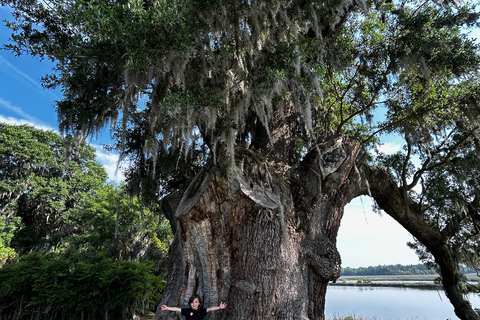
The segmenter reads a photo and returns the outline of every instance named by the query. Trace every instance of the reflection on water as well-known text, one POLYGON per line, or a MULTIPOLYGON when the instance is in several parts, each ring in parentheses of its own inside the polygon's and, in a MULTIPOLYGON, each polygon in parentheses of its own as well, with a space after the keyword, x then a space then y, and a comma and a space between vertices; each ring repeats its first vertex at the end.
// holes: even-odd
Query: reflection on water
MULTIPOLYGON (((329 286, 327 291, 326 302, 326 319, 333 319, 334 316, 351 316, 353 315, 369 319, 386 320, 457 320, 452 306, 446 297, 443 291, 414 289, 410 288, 345 286, 329 286)), ((476 294, 468 297, 474 307, 480 308, 480 295, 476 294)))

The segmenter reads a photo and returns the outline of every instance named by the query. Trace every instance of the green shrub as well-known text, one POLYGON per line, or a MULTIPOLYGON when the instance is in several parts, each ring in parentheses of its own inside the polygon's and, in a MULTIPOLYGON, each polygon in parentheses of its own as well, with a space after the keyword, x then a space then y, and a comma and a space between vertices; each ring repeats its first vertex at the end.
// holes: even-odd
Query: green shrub
POLYGON ((165 283, 159 278, 153 275, 152 263, 130 262, 99 258, 75 263, 69 260, 58 258, 50 259, 40 254, 30 254, 15 264, 7 265, 0 269, 0 320, 45 319, 53 320, 62 319, 130 319, 136 314, 143 314, 153 309, 159 300, 165 283))

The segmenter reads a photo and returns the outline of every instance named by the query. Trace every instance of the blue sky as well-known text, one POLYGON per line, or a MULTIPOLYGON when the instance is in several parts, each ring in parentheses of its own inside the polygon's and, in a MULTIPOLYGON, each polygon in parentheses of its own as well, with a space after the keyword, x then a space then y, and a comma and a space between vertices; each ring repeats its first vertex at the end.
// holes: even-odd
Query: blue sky
MULTIPOLYGON (((52 71, 53 64, 47 60, 40 61, 40 59, 25 55, 17 57, 8 51, 0 50, 0 122, 11 124, 29 124, 39 128, 58 132, 58 127, 57 116, 54 107, 55 101, 61 99, 62 95, 59 90, 54 91, 43 89, 40 83, 41 78, 52 71)), ((97 139, 93 139, 89 142, 97 148, 97 159, 105 168, 111 180, 119 181, 123 178, 120 172, 116 172, 117 155, 103 150, 100 145, 109 141, 109 133, 106 129, 97 139)), ((5 7, 0 6, 0 45, 2 46, 8 42, 11 32, 5 25, 4 19, 12 20, 9 9, 5 7)))
MULTIPOLYGON (((412 237, 395 221, 387 215, 380 216, 372 211, 372 202, 367 196, 353 200, 346 208, 345 215, 340 227, 338 239, 338 247, 341 254, 344 267, 355 267, 390 264, 418 264, 419 260, 413 251, 407 247, 406 243, 412 241, 412 237)), ((26 56, 15 57, 10 51, 0 51, 0 122, 12 124, 29 124, 44 129, 58 131, 57 117, 54 107, 55 100, 61 99, 61 91, 49 91, 42 88, 40 84, 41 77, 52 71, 53 66, 48 60, 41 61, 37 58, 26 56)), ((90 141, 97 149, 97 159, 106 169, 111 180, 122 180, 121 173, 115 174, 117 155, 103 151, 98 145, 109 141, 109 133, 106 129, 98 138, 90 141)), ((8 8, 0 7, 0 44, 6 44, 12 32, 4 26, 3 20, 11 18, 8 8)), ((397 151, 401 147, 395 144, 393 140, 383 144, 384 151, 389 152, 397 151)))

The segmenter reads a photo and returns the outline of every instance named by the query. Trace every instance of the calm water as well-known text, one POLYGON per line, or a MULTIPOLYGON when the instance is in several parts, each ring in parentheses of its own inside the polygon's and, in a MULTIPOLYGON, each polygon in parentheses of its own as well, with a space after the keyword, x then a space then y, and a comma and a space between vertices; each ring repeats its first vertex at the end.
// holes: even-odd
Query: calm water
MULTIPOLYGON (((368 319, 387 320, 457 320, 452 307, 445 295, 443 291, 414 289, 408 288, 372 287, 329 286, 327 291, 326 302, 326 319, 333 319, 334 316, 354 316, 363 317, 368 319)), ((480 294, 469 296, 470 303, 476 308, 480 308, 480 294)))

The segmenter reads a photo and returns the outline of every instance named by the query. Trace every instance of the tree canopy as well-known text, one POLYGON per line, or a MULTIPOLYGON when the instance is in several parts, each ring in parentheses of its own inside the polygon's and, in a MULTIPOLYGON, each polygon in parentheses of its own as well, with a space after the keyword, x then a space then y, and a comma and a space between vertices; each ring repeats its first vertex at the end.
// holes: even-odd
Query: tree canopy
POLYGON ((53 132, 47 132, 28 126, 12 126, 0 123, 0 172, 1 176, 0 185, 0 211, 2 218, 13 223, 15 217, 20 219, 24 227, 17 230, 16 236, 12 239, 18 248, 27 251, 55 247, 61 242, 61 238, 68 233, 66 229, 69 212, 80 205, 83 195, 91 194, 106 181, 107 176, 105 171, 101 165, 95 161, 94 149, 83 143, 71 157, 71 161, 67 163, 67 148, 66 139, 62 139, 59 135, 53 132))
POLYGON ((146 207, 136 198, 127 197, 125 187, 107 183, 107 176, 103 167, 96 161, 94 148, 85 143, 79 144, 79 149, 67 159, 68 139, 62 138, 57 133, 40 130, 30 126, 15 126, 0 124, 0 172, 2 176, 1 182, 0 215, 1 220, 0 237, 5 248, 14 248, 17 253, 21 255, 31 252, 46 253, 54 253, 69 256, 73 254, 90 256, 100 253, 119 259, 135 261, 156 259, 156 271, 163 269, 164 255, 168 249, 169 226, 163 218, 159 219, 154 206, 146 207))
POLYGON ((143 123, 142 143, 134 147, 156 158, 159 146, 191 149, 193 141, 200 139, 208 145, 211 152, 233 156, 233 146, 248 142, 275 155, 291 165, 297 160, 298 146, 312 147, 330 133, 350 133, 366 139, 382 132, 416 133, 410 139, 432 140, 432 135, 441 133, 449 122, 448 116, 475 115, 467 99, 475 100, 475 81, 478 59, 477 44, 463 31, 478 24, 478 14, 473 4, 466 3, 461 6, 441 5, 431 1, 381 2, 231 1, 53 1, 43 2, 2 0, 2 4, 13 6, 16 21, 8 24, 14 30, 13 43, 6 46, 18 54, 28 53, 57 62, 56 72, 43 78, 46 87, 62 87, 64 99, 57 104, 62 129, 68 133, 93 134, 110 121, 112 126, 121 115, 120 147, 123 151, 125 134, 132 123, 143 123), (428 121, 414 122, 424 116, 439 117, 434 129, 428 121), (462 107, 462 113, 440 112, 442 107, 462 107), (273 125, 280 119, 288 129, 273 125), (424 130, 411 130, 421 126, 424 130))

